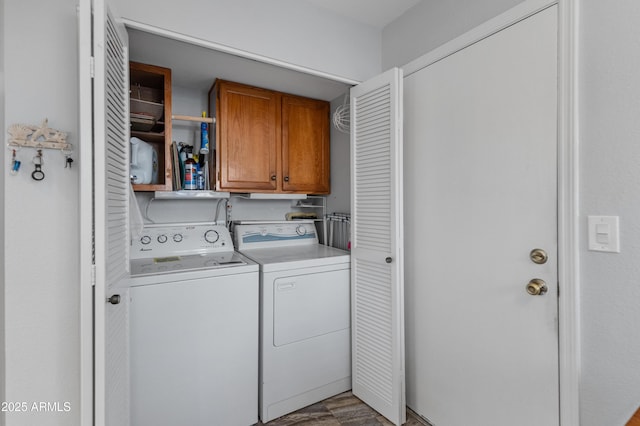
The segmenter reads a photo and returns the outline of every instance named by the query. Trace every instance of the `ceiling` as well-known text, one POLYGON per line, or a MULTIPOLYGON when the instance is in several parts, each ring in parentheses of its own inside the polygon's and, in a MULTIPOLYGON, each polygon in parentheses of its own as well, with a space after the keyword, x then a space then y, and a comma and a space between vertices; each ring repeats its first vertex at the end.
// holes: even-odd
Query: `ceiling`
POLYGON ((302 0, 318 7, 361 23, 367 24, 381 29, 394 20, 403 14, 409 9, 420 3, 423 0, 302 0))
POLYGON ((331 101, 347 92, 351 85, 238 56, 142 31, 128 28, 129 40, 129 58, 133 61, 165 67, 172 70, 172 86, 208 92, 216 78, 242 83, 311 98, 331 101))
MULTIPOLYGON (((166 67, 172 70, 173 85, 207 92, 212 85, 215 78, 224 79, 308 97, 330 101, 344 95, 351 85, 234 55, 131 28, 128 28, 130 60, 166 67)), ((369 25, 381 29, 389 23, 423 0, 299 0, 351 20, 369 25)))

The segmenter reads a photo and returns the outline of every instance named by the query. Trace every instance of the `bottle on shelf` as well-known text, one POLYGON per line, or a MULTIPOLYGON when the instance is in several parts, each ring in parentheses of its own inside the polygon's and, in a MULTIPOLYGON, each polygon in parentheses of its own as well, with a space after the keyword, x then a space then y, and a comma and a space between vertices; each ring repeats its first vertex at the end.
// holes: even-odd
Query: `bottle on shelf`
POLYGON ((185 169, 184 190, 197 190, 197 166, 195 161, 193 158, 193 154, 189 153, 185 162, 185 169))
POLYGON ((205 180, 203 172, 201 170, 197 172, 197 189, 200 190, 205 190, 205 180))
MULTIPOLYGON (((207 154, 209 151, 209 142, 208 129, 208 125, 206 122, 202 122, 201 125, 201 140, 200 153, 203 154, 207 154)), ((206 112, 202 111, 202 117, 206 119, 206 112)))

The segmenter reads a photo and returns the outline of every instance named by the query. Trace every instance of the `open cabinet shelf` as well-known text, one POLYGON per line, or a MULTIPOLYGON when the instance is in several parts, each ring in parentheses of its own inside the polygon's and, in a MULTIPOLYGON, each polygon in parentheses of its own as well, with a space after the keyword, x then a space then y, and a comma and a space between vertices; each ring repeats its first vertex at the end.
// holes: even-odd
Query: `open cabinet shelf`
POLYGON ((135 191, 172 191, 171 133, 172 119, 172 102, 171 69, 134 62, 130 62, 130 94, 131 136, 136 137, 150 145, 153 149, 154 154, 157 158, 157 162, 153 162, 153 177, 150 183, 132 185, 135 191), (135 120, 140 117, 149 117, 141 119, 135 120))

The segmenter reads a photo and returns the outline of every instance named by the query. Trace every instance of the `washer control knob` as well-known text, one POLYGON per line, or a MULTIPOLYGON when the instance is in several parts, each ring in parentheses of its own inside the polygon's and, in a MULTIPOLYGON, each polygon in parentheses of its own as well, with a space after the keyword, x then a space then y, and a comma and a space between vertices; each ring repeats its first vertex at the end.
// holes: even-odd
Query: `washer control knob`
POLYGON ((144 245, 146 245, 150 244, 151 240, 151 237, 147 235, 145 235, 140 238, 140 242, 144 245))
POLYGON ((307 233, 307 229, 302 225, 298 225, 296 228, 296 232, 299 236, 303 236, 307 233))
POLYGON ((181 242, 183 239, 183 235, 178 233, 173 235, 173 241, 177 243, 181 242))
POLYGON ((168 239, 166 235, 162 234, 157 237, 157 241, 162 244, 167 242, 168 239))
POLYGON ((219 239, 219 235, 217 231, 211 229, 205 232, 204 237, 205 241, 209 243, 214 243, 218 241, 219 239))

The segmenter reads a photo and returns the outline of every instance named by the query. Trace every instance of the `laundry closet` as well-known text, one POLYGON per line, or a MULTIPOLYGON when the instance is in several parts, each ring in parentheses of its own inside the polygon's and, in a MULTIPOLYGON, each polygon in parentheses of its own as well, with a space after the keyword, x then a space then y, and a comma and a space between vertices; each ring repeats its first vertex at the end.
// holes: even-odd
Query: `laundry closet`
MULTIPOLYGON (((133 29, 128 29, 129 59, 130 177, 134 194, 130 199, 131 249, 131 277, 129 281, 129 349, 130 417, 132 425, 219 424, 243 426, 270 420, 351 389, 349 211, 326 215, 333 205, 349 206, 349 200, 335 199, 330 208, 326 199, 331 196, 331 167, 349 169, 348 155, 331 164, 330 145, 337 131, 330 126, 330 100, 337 98, 346 103, 349 85, 269 65, 133 29)), ((344 132, 332 142, 349 145, 349 138, 344 132)))

